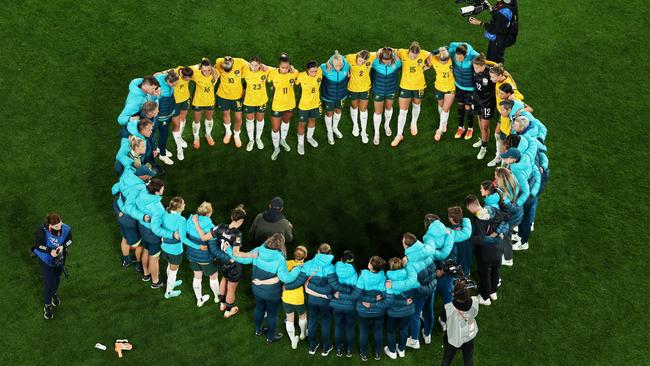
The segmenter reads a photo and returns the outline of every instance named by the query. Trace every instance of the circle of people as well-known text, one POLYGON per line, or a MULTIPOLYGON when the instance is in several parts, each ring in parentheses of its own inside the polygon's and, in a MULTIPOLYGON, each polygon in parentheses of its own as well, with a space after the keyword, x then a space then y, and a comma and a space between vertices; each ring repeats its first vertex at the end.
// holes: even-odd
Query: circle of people
POLYGON ((445 343, 460 348, 461 329, 447 329, 445 319, 457 301, 469 301, 466 286, 444 270, 445 260, 454 259, 468 277, 476 260, 479 296, 473 301, 486 306, 497 300, 497 289, 501 284, 500 267, 513 265, 513 250, 527 250, 539 197, 544 190, 549 172, 545 142, 547 129, 524 101, 511 75, 499 64, 492 63, 466 42, 453 42, 429 53, 414 41, 408 49, 382 48, 376 52, 362 51, 344 56, 337 51, 323 65, 310 60, 302 73, 291 64, 288 54, 280 54, 278 68, 265 65, 257 55, 246 60, 229 56, 218 58, 214 64, 205 57, 197 66, 181 66, 131 81, 125 106, 118 118, 121 140, 115 166, 120 179, 112 188, 115 214, 121 231, 122 267, 133 266, 154 289, 165 287, 164 296, 167 300, 181 295, 178 271, 185 256, 194 275, 192 286, 199 308, 211 299, 202 292, 202 276, 208 277, 214 301, 227 319, 238 313, 234 297, 245 265, 252 265, 255 333, 271 344, 283 336, 276 330, 279 307, 284 307, 286 331, 293 349, 309 334, 309 354, 315 354, 320 346, 325 357, 336 347, 336 355, 351 357, 354 349, 355 319, 359 318, 359 348, 361 359, 368 360, 369 333, 373 334, 375 359, 381 358, 382 351, 391 358, 404 357, 406 348, 419 349, 421 339, 429 345, 434 324, 435 293, 440 295, 445 306, 438 320, 446 332, 445 343), (293 249, 293 259, 288 260, 285 245, 293 240, 292 226, 283 214, 284 202, 277 196, 253 221, 247 242, 258 247, 248 252, 242 251, 243 236, 240 229, 247 215, 242 204, 231 211, 229 223, 215 225, 211 219, 213 207, 204 201, 188 219, 181 215, 186 206, 182 197, 171 198, 166 208, 161 204, 165 186, 157 176, 164 172, 155 159, 170 165, 172 155, 166 148, 170 121, 179 161, 187 144, 182 137, 190 104, 195 115, 192 124, 193 148, 200 149, 200 122, 204 116, 205 142, 212 147, 213 110, 216 102, 223 113, 224 145, 233 140, 237 149, 242 146, 240 134, 243 114, 248 138, 246 150, 263 149, 262 134, 268 97, 267 83, 271 90, 272 160, 276 160, 281 150, 291 151, 286 139, 296 102, 295 89, 300 86, 297 153, 304 155, 304 139, 315 148, 314 129, 323 109, 329 144, 343 136, 339 128, 344 99, 349 99, 353 135, 368 144, 369 139, 367 127, 369 98, 374 102, 374 145, 379 144, 383 120, 384 135, 390 136, 393 101, 398 95, 399 111, 396 135, 390 145, 396 147, 402 142, 408 111, 411 106, 410 134, 416 135, 421 102, 426 88, 424 71, 435 70, 435 92, 440 120, 433 139, 438 142, 446 131, 451 106, 457 101, 458 125, 454 138, 472 139, 475 117, 479 120, 480 136, 473 146, 480 149, 477 158, 484 159, 488 147, 490 122, 496 112, 500 115, 495 129, 496 155, 487 165, 496 168, 492 178, 480 183, 480 197, 468 194, 464 203, 469 219, 458 205, 448 208, 448 228, 435 213, 424 216, 425 233, 421 241, 412 233, 403 234, 404 257, 387 260, 375 255, 359 274, 353 252, 347 249, 336 262, 329 244, 320 244, 314 257, 308 260, 308 249, 301 245, 293 249), (167 262, 165 284, 161 279, 158 262, 161 257, 167 262), (330 319, 334 318, 335 342, 330 342, 330 319), (383 348, 384 326, 388 340, 383 348), (190 82, 194 82, 194 94, 190 94, 190 82))

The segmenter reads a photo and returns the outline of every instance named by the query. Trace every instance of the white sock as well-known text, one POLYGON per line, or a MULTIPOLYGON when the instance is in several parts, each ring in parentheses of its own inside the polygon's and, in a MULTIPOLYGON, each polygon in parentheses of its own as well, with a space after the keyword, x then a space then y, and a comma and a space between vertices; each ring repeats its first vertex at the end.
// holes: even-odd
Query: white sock
POLYGON ((168 269, 167 272, 168 279, 167 277, 166 290, 166 292, 169 293, 174 290, 174 283, 175 285, 178 270, 174 271, 168 269))
POLYGON ((307 138, 309 139, 313 139, 314 131, 315 131, 315 127, 307 127, 307 138))
POLYGON ((273 132, 273 131, 271 132, 272 138, 272 142, 275 149, 277 149, 279 148, 280 140, 280 132, 273 132))
POLYGON ((172 135, 174 140, 176 144, 178 149, 182 148, 182 144, 181 139, 182 139, 180 130, 178 131, 172 131, 172 135))
POLYGON ((287 333, 290 339, 294 338, 295 336, 295 329, 294 322, 291 322, 287 321, 286 323, 286 327, 287 333))
POLYGON ((255 127, 254 120, 248 120, 247 118, 246 123, 246 128, 247 134, 249 141, 253 141, 255 136, 255 127))
POLYGON ((328 135, 331 135, 332 133, 332 117, 327 117, 329 116, 325 115, 324 119, 327 132, 328 135))
POLYGON ((199 139, 200 123, 201 122, 192 122, 192 131, 194 139, 199 139))
POLYGON ((440 127, 441 131, 444 131, 446 129, 449 117, 449 112, 446 112, 442 111, 440 117, 440 127))
POLYGON ((218 275, 214 280, 212 279, 209 280, 210 287, 216 299, 219 295, 219 282, 218 275))
POLYGON ((361 133, 366 133, 367 124, 368 120, 368 111, 366 110, 367 111, 362 111, 360 114, 360 121, 361 129, 361 133))
POLYGON ((333 115, 333 128, 334 130, 338 130, 338 126, 341 118, 341 113, 336 113, 336 111, 333 115))
POLYGON ((239 138, 240 136, 241 130, 237 131, 234 131, 234 134, 236 138, 239 138))
POLYGON ((281 125, 280 132, 280 136, 281 140, 286 140, 287 135, 289 130, 290 125, 291 124, 282 122, 281 125))
POLYGON ((350 107, 350 113, 353 125, 357 125, 357 120, 359 112, 358 108, 356 108, 350 107))
POLYGON ((211 132, 213 128, 214 123, 213 120, 207 120, 206 118, 205 123, 205 127, 206 135, 211 136, 211 132))
POLYGON ((385 109, 384 112, 385 121, 385 125, 389 125, 392 117, 393 111, 393 109, 385 109))
POLYGON ((421 106, 422 105, 418 104, 412 103, 412 113, 411 126, 412 126, 416 125, 419 117, 421 106))
POLYGON ((499 157, 501 152, 501 149, 503 145, 503 142, 502 142, 499 134, 495 134, 496 152, 496 156, 499 157))
POLYGON ((375 113, 373 114, 373 118, 374 132, 375 136, 379 136, 379 131, 381 126, 381 122, 382 116, 383 115, 375 113))
POLYGON ((438 110, 440 117, 442 114, 443 110, 441 106, 438 106, 438 110))
POLYGON ((182 136, 182 134, 183 132, 186 124, 186 120, 182 120, 181 122, 180 120, 180 126, 179 131, 182 136))
POLYGON ((406 110, 401 110, 400 108, 398 119, 397 135, 395 136, 402 136, 406 121, 408 111, 406 110))
POLYGON ((202 297, 202 280, 200 279, 194 278, 193 281, 193 288, 197 301, 200 301, 202 297))
POLYGON ((303 133, 302 135, 298 134, 298 145, 304 145, 304 142, 305 136, 303 133))
POLYGON ((170 272, 170 267, 169 264, 166 268, 166 273, 168 277, 170 272))
POLYGON ((228 124, 224 123, 223 125, 225 130, 225 135, 230 135, 232 134, 231 129, 231 125, 229 122, 228 124))
POLYGON ((299 318, 299 326, 301 334, 304 338, 306 336, 307 326, 307 319, 305 318, 306 319, 299 318))
POLYGON ((257 120, 256 123, 256 138, 257 140, 261 139, 264 126, 265 122, 263 118, 262 120, 257 120))

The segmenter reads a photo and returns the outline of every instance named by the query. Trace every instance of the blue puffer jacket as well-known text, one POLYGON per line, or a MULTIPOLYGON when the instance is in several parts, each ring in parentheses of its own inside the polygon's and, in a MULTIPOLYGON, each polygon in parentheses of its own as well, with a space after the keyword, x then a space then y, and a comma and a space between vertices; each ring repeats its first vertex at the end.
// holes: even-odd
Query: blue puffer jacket
MULTIPOLYGON (((215 245, 217 241, 213 239, 208 242, 202 241, 196 229, 193 219, 195 215, 191 215, 186 221, 186 235, 181 238, 186 247, 185 253, 188 260, 197 263, 210 263, 214 258, 210 250, 200 250, 201 245, 209 246, 210 244, 215 245)), ((214 226, 214 225, 209 217, 198 215, 199 225, 204 232, 209 232, 214 226)))
POLYGON ((352 293, 348 294, 339 293, 339 298, 343 300, 351 300, 356 301, 356 310, 360 317, 368 318, 373 317, 382 317, 385 313, 385 308, 381 304, 381 300, 377 300, 377 295, 381 295, 382 299, 386 297, 386 290, 385 286, 386 278, 384 271, 372 272, 366 269, 362 271, 357 281, 356 287, 352 293), (362 302, 367 302, 371 304, 369 309, 362 305, 362 302))
POLYGON ((338 292, 341 294, 350 295, 356 287, 358 276, 356 270, 352 264, 339 261, 335 266, 335 272, 328 274, 328 283, 332 290, 332 295, 329 304, 333 309, 340 310, 355 310, 355 300, 336 298, 333 295, 334 292, 338 292))
POLYGON ((538 154, 536 158, 536 165, 540 167, 546 171, 548 171, 549 166, 549 162, 547 154, 547 147, 542 142, 538 142, 538 154))
POLYGON ((539 139, 543 142, 545 141, 548 131, 546 126, 538 119, 531 113, 525 110, 525 104, 521 101, 515 99, 513 107, 510 114, 510 119, 513 120, 517 117, 517 112, 521 111, 521 115, 529 119, 530 123, 535 129, 535 138, 539 139))
POLYGON ((389 316, 394 317, 403 317, 412 315, 414 312, 414 304, 405 302, 408 297, 412 299, 418 295, 417 291, 420 287, 417 277, 417 272, 411 267, 407 269, 391 270, 386 272, 387 279, 391 281, 391 288, 386 288, 386 298, 382 300, 382 304, 386 309, 389 316))
MULTIPOLYGON (((332 289, 328 282, 328 276, 335 272, 334 266, 332 263, 333 255, 318 253, 312 259, 305 262, 299 275, 295 281, 285 284, 285 289, 290 290, 295 289, 301 286, 307 281, 309 281, 307 287, 311 290, 323 295, 330 297, 332 292, 332 289)), ((319 297, 308 295, 308 304, 324 305, 328 305, 330 300, 319 297)))
POLYGON ((527 155, 522 155, 519 161, 515 163, 510 164, 509 168, 512 174, 519 184, 520 188, 520 193, 517 198, 516 202, 517 206, 523 206, 530 194, 530 189, 529 180, 531 172, 531 166, 530 161, 527 155))
POLYGON ((463 42, 451 42, 448 48, 449 53, 451 56, 453 72, 455 80, 455 84, 458 89, 469 91, 474 91, 473 66, 472 67, 473 61, 479 54, 470 44, 463 42), (462 62, 457 62, 454 55, 456 50, 459 45, 465 45, 467 48, 467 54, 462 62))
POLYGON ((500 198, 499 193, 495 192, 484 198, 484 202, 486 206, 490 206, 499 209, 499 204, 500 198))
MULTIPOLYGON (((234 257, 235 261, 244 264, 253 264, 252 275, 252 279, 266 280, 277 276, 281 282, 288 283, 290 283, 296 280, 301 271, 301 266, 297 266, 290 271, 287 270, 286 259, 281 251, 267 248, 264 244, 251 251, 259 253, 257 258, 250 258, 234 257)), ((254 296, 259 297, 265 300, 280 300, 282 293, 282 283, 276 283, 271 285, 252 285, 252 289, 254 296)))
POLYGON ((435 256, 435 249, 431 246, 425 245, 419 241, 418 241, 411 246, 405 249, 405 255, 407 259, 406 269, 413 269, 417 274, 417 278, 420 285, 418 292, 418 296, 425 296, 430 295, 436 290, 435 271, 435 267, 433 259, 435 256))
POLYGON ((161 249, 168 254, 179 255, 183 253, 183 245, 181 240, 176 240, 174 237, 174 233, 178 231, 180 239, 186 236, 186 220, 180 213, 174 212, 167 212, 162 205, 158 202, 158 206, 154 208, 154 212, 151 221, 151 229, 155 235, 161 237, 163 241, 161 245, 161 249))
POLYGON ((430 224, 423 238, 424 245, 432 245, 436 250, 434 260, 443 261, 447 258, 453 249, 454 239, 454 234, 453 236, 439 219, 430 224))
MULTIPOLYGON (((350 74, 350 65, 344 57, 342 57, 343 63, 341 70, 339 72, 332 66, 328 72, 326 64, 322 64, 321 67, 323 77, 322 81, 321 94, 322 99, 326 101, 333 102, 343 100, 347 95, 347 87, 350 74)), ((332 58, 330 58, 330 63, 332 62, 332 58)))
POLYGON ((388 96, 397 92, 398 81, 399 72, 401 68, 402 64, 400 59, 396 59, 395 63, 389 65, 382 63, 379 57, 373 61, 371 72, 371 75, 373 94, 381 96, 388 96))
POLYGON ((133 207, 129 210, 129 214, 134 218, 138 219, 141 225, 147 228, 151 229, 151 223, 144 221, 144 216, 147 215, 151 218, 154 212, 154 205, 159 204, 161 201, 162 196, 153 194, 150 194, 147 190, 143 190, 138 196, 133 207))
POLYGON ((457 244, 467 241, 471 237, 472 229, 471 222, 469 218, 463 218, 460 224, 450 227, 452 235, 454 236, 454 243, 453 248, 448 257, 448 259, 453 259, 455 262, 457 259, 457 244))
POLYGON ((119 181, 112 186, 111 193, 116 197, 118 209, 125 214, 125 208, 127 197, 132 196, 137 197, 141 191, 146 189, 146 185, 142 179, 135 175, 135 169, 132 167, 127 167, 120 177, 119 181))

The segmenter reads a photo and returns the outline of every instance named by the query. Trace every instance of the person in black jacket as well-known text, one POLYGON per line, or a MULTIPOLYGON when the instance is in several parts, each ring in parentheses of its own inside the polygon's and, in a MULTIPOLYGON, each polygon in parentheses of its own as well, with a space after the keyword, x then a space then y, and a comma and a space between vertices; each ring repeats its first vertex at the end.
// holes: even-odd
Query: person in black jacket
POLYGON ((293 239, 293 235, 292 231, 293 227, 289 221, 285 217, 283 213, 284 203, 282 198, 278 197, 274 197, 269 204, 268 208, 263 212, 257 215, 252 224, 249 231, 249 237, 253 245, 261 245, 269 237, 276 233, 282 233, 284 236, 287 243, 291 242, 293 239))
POLYGON ((518 31, 518 8, 516 0, 498 0, 494 6, 490 8, 491 19, 488 24, 473 17, 469 17, 469 22, 474 25, 481 25, 485 30, 485 36, 489 41, 487 53, 487 59, 499 63, 504 63, 504 58, 505 48, 510 46, 515 43, 518 31))

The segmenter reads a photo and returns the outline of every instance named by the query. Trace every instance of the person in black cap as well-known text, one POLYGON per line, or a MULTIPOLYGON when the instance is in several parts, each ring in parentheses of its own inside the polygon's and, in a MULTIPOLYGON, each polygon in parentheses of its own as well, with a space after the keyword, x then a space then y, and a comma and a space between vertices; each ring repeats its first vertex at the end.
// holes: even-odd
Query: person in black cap
POLYGON ((252 224, 249 233, 253 244, 260 245, 269 237, 276 233, 281 233, 284 235, 286 243, 292 242, 293 236, 292 231, 293 227, 289 220, 286 219, 282 212, 284 206, 283 199, 279 197, 274 197, 269 204, 268 208, 263 212, 257 215, 252 224))

